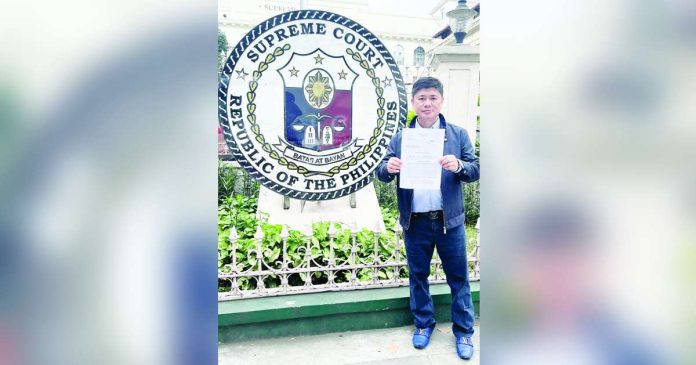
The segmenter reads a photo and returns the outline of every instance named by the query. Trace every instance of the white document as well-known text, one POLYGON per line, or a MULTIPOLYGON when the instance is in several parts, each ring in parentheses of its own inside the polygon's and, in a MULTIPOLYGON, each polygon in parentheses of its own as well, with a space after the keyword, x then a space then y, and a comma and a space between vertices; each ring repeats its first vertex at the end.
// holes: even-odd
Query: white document
POLYGON ((444 143, 444 129, 405 128, 402 133, 401 150, 401 156, 402 164, 400 174, 400 187, 408 189, 423 189, 434 190, 440 188, 441 176, 442 167, 437 160, 443 155, 444 143))

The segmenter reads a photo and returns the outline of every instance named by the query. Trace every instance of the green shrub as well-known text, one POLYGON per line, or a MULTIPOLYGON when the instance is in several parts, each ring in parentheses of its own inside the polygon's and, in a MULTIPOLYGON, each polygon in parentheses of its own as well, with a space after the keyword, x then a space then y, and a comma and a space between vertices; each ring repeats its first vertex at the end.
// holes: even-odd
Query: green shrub
POLYGON ((240 194, 246 196, 258 196, 260 184, 254 179, 242 168, 236 167, 234 163, 218 160, 218 202, 219 206, 223 202, 225 198, 233 196, 235 194, 240 194))
MULTIPOLYGON (((231 228, 236 227, 238 234, 236 254, 237 271, 244 271, 258 269, 258 259, 256 251, 255 229, 260 223, 264 236, 262 243, 262 253, 265 263, 276 269, 280 269, 285 258, 289 267, 299 267, 306 264, 306 251, 308 240, 304 233, 296 230, 289 230, 289 237, 287 243, 287 256, 282 258, 283 241, 280 235, 283 226, 266 223, 263 218, 259 221, 255 215, 255 199, 249 203, 240 194, 226 199, 220 206, 218 212, 218 250, 219 254, 218 267, 221 272, 230 272, 233 252, 229 239, 231 228)), ((327 265, 330 254, 330 238, 328 233, 330 222, 313 223, 313 235, 309 239, 309 248, 315 261, 321 265, 327 265)), ((337 263, 349 262, 352 250, 352 233, 349 229, 334 223, 337 232, 334 238, 334 258, 337 263)), ((395 249, 395 235, 393 228, 397 217, 383 209, 383 214, 387 223, 387 231, 379 235, 377 249, 381 257, 386 258, 392 255, 395 249)), ((356 253, 355 262, 371 262, 374 256, 375 236, 373 232, 364 229, 356 234, 356 245, 358 249, 356 253)), ((357 281, 371 281, 374 273, 371 269, 363 269, 356 272, 357 281)), ((301 285, 307 279, 306 274, 294 274, 289 276, 290 286, 301 285)), ((325 272, 315 272, 310 279, 315 284, 323 284, 329 280, 325 272)), ((333 280, 338 283, 349 281, 351 273, 347 271, 339 271, 333 280)), ((266 288, 279 287, 281 278, 272 276, 264 281, 266 288)), ((239 281, 239 285, 242 290, 253 289, 258 284, 245 278, 239 281)), ((377 274, 380 279, 393 278, 394 269, 379 269, 377 274)), ((229 280, 219 280, 219 291, 229 291, 231 285, 229 280)), ((401 257, 405 259, 405 248, 401 245, 401 257)), ((402 269, 400 276, 406 278, 408 273, 402 269)))
POLYGON ((474 181, 476 182, 464 184, 463 189, 464 200, 465 204, 466 224, 471 225, 475 225, 480 215, 480 181, 474 181))
MULTIPOLYGON (((236 255, 237 271, 257 270, 256 240, 254 236, 257 228, 260 224, 264 235, 262 243, 262 254, 266 263, 277 269, 282 268, 283 258, 287 261, 288 267, 298 267, 304 263, 307 239, 302 231, 290 230, 287 245, 287 257, 282 257, 283 242, 280 235, 283 226, 267 224, 265 217, 257 217, 257 210, 259 184, 240 168, 235 168, 231 163, 219 163, 218 168, 219 175, 218 210, 218 250, 219 254, 218 267, 221 272, 230 272, 232 261, 232 249, 229 239, 231 228, 235 227, 238 235, 236 255)), ((386 229, 379 237, 377 250, 383 258, 391 257, 395 249, 395 234, 394 229, 399 215, 396 200, 396 186, 394 182, 387 184, 375 180, 375 187, 386 229)), ((313 233, 309 245, 314 260, 321 265, 327 265, 330 254, 328 230, 329 222, 313 223, 313 233)), ((478 216, 478 182, 470 184, 466 184, 464 188, 467 210, 467 233, 468 241, 467 250, 470 254, 476 239, 474 225, 478 216)), ((352 246, 352 234, 350 230, 335 223, 337 231, 334 241, 334 259, 339 263, 349 260, 352 246)), ((375 240, 374 233, 364 229, 356 235, 357 248, 356 259, 364 262, 372 260, 374 254, 375 240)), ((356 272, 357 280, 362 281, 372 280, 373 273, 372 269, 363 269, 356 272)), ((256 281, 241 277, 237 282, 242 290, 252 289, 256 287, 256 281)), ((289 276, 289 285, 302 285, 307 274, 294 274, 289 276)), ((312 273, 311 281, 315 284, 322 284, 328 281, 327 273, 312 273)), ((265 287, 270 288, 279 286, 282 278, 271 276, 264 280, 265 287)), ((377 270, 378 279, 391 279, 394 274, 393 268, 377 270)), ((346 282, 350 280, 350 271, 339 271, 335 276, 335 282, 346 282)), ((230 280, 219 280, 219 291, 230 291, 230 280)), ((405 249, 401 240, 401 258, 405 263, 405 249)), ((402 269, 398 275, 407 278, 407 269, 402 269)))
POLYGON ((220 205, 226 197, 231 197, 234 193, 234 188, 236 184, 237 178, 237 169, 235 168, 229 163, 219 160, 218 161, 218 205, 220 205))
POLYGON ((397 199, 397 185, 395 181, 389 183, 385 183, 374 178, 374 186, 378 201, 379 207, 389 209, 387 210, 398 212, 397 199))

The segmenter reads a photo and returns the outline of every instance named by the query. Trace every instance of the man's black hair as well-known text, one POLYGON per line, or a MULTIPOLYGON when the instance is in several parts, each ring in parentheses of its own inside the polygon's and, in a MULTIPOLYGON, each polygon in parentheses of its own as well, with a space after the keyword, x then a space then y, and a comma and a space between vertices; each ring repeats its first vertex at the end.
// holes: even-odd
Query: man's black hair
POLYGON ((439 92, 441 96, 444 96, 443 86, 441 82, 437 78, 431 77, 424 77, 419 79, 413 84, 411 96, 415 96, 417 92, 423 89, 434 88, 439 92))

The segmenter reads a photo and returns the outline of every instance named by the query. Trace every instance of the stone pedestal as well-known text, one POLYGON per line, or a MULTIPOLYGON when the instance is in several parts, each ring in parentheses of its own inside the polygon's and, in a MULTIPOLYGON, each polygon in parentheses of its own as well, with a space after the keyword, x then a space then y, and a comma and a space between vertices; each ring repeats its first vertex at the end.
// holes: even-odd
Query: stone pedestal
POLYGON ((340 223, 349 228, 356 224, 359 229, 366 228, 372 231, 379 227, 381 232, 386 231, 373 184, 370 184, 356 192, 356 208, 351 208, 349 196, 331 200, 319 201, 306 201, 303 208, 302 201, 290 198, 290 209, 283 209, 283 196, 262 186, 259 193, 258 212, 268 214, 269 223, 287 225, 291 229, 306 230, 307 226, 315 222, 326 221, 340 223))
POLYGON ((431 51, 432 58, 430 66, 433 70, 432 75, 437 78, 443 83, 445 100, 442 111, 448 122, 466 128, 473 145, 476 139, 476 121, 478 112, 477 99, 479 92, 480 54, 479 46, 457 45, 439 47, 431 51))

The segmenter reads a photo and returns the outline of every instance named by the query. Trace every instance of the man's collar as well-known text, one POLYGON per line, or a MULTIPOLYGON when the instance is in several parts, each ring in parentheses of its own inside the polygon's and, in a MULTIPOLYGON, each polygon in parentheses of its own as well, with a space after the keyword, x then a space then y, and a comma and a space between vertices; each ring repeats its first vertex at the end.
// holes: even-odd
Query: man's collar
POLYGON ((439 129, 439 120, 435 122, 429 127, 426 128, 419 124, 417 116, 415 119, 415 123, 414 125, 416 129, 420 129, 418 128, 425 129, 439 129))

